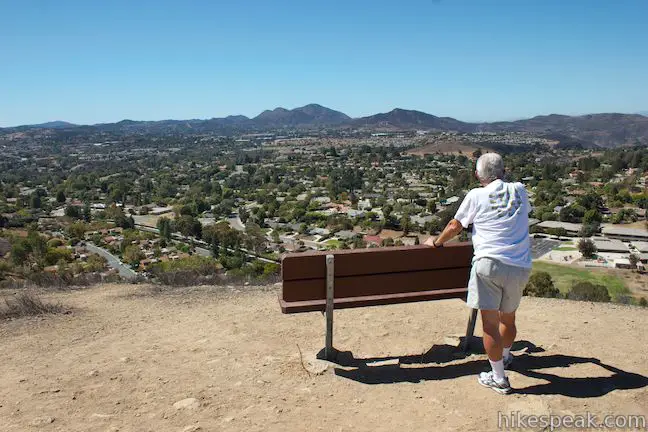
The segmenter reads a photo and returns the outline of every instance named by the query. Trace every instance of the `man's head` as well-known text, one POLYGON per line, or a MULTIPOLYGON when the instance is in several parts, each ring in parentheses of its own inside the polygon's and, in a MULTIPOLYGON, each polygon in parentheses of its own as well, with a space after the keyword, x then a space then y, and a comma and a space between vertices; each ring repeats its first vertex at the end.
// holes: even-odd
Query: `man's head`
POLYGON ((502 179, 504 175, 504 165, 502 157, 496 153, 485 153, 477 160, 476 167, 476 174, 480 182, 485 185, 497 179, 502 179))

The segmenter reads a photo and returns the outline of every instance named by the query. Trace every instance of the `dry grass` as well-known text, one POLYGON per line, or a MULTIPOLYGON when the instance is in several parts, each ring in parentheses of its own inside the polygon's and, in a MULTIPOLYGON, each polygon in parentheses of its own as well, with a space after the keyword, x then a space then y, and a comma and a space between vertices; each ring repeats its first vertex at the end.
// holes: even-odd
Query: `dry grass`
POLYGON ((0 305, 0 319, 20 318, 30 316, 35 316, 47 314, 55 314, 68 313, 69 309, 58 303, 49 303, 44 301, 36 294, 30 291, 27 291, 4 298, 4 304, 0 305))

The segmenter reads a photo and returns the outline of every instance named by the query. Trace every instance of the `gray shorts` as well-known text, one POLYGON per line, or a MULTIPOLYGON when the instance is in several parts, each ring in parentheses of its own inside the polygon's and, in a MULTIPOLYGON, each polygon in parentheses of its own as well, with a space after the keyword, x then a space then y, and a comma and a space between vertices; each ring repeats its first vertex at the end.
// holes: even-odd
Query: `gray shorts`
POLYGON ((531 273, 531 269, 505 264, 492 258, 484 257, 475 261, 472 266, 468 290, 467 305, 472 308, 484 310, 497 310, 507 313, 514 312, 519 306, 523 292, 531 273))

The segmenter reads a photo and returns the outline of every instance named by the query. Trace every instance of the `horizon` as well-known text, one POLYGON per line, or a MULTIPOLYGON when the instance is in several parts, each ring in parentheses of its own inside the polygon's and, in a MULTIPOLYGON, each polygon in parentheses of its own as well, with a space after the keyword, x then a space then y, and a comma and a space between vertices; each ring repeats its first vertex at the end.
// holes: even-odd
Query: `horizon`
MULTIPOLYGON (((305 105, 289 108, 279 106, 266 110, 251 116, 243 114, 229 114, 222 117, 188 118, 174 118, 144 119, 124 118, 114 121, 102 121, 95 123, 78 123, 62 119, 49 120, 37 123, 24 124, 4 126, 0 126, 3 129, 9 129, 21 127, 29 127, 38 126, 51 123, 66 123, 72 126, 93 126, 105 124, 114 124, 124 121, 145 122, 184 121, 204 121, 216 118, 236 117, 241 115, 251 120, 266 111, 271 111, 277 109, 283 109, 292 110, 302 108, 308 105, 318 105, 322 107, 347 114, 340 110, 316 103, 310 103, 305 105)), ((512 122, 540 117, 552 116, 553 115, 575 117, 590 115, 612 114, 631 115, 640 115, 648 117, 648 111, 640 111, 638 112, 611 112, 589 113, 566 114, 555 112, 544 114, 539 114, 529 117, 520 117, 487 121, 472 121, 454 118, 456 120, 466 123, 479 124, 508 122, 512 122)), ((376 112, 368 116, 388 113, 398 109, 408 111, 417 111, 436 116, 440 118, 444 117, 448 117, 422 111, 399 107, 376 112)), ((349 116, 353 121, 366 116, 359 117, 349 116)))
POLYGON ((99 6, 76 0, 60 4, 44 0, 29 4, 3 4, 4 15, 13 17, 0 30, 0 38, 13 41, 4 51, 5 63, 0 88, 5 103, 0 108, 0 128, 39 124, 58 120, 83 125, 117 122, 127 118, 137 121, 204 119, 241 115, 251 118, 274 106, 299 107, 314 101, 357 118, 401 107, 472 123, 510 121, 551 114, 580 115, 595 113, 646 114, 648 57, 639 55, 648 43, 648 3, 638 0, 605 3, 546 1, 538 4, 507 0, 493 7, 477 0, 461 2, 416 0, 406 5, 394 5, 385 1, 298 5, 282 0, 269 4, 257 0, 245 5, 197 1, 189 6, 172 0, 139 2, 135 5, 122 0, 99 6))

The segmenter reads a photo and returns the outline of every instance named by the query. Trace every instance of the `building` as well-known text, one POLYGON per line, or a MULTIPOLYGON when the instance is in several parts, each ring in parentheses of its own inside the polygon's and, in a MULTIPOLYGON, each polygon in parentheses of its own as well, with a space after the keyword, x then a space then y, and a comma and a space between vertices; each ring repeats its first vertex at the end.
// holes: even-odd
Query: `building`
POLYGON ((633 241, 632 244, 640 253, 648 253, 648 242, 642 241, 633 241))
POLYGON ((619 258, 614 260, 614 268, 626 269, 630 269, 633 267, 632 266, 629 259, 625 258, 619 258))
POLYGON ((605 237, 628 241, 648 241, 648 231, 642 229, 632 228, 628 228, 620 226, 607 224, 603 227, 601 232, 605 237))
POLYGON ((596 237, 591 239, 599 252, 604 252, 625 253, 629 252, 627 243, 624 243, 619 240, 609 239, 596 237))
POLYGON ((536 225, 537 227, 542 229, 545 231, 559 229, 564 229, 568 235, 572 236, 576 236, 580 232, 582 228, 582 224, 572 223, 567 222, 549 221, 545 221, 536 225))

